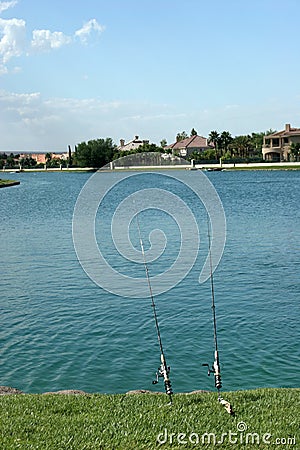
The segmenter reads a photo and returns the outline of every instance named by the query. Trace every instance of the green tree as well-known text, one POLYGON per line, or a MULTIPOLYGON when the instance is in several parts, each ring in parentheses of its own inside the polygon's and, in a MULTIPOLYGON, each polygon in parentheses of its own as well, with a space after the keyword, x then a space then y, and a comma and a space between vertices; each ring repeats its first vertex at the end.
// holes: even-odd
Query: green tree
POLYGON ((211 131, 208 137, 208 142, 214 145, 215 151, 215 158, 218 159, 219 159, 220 156, 219 153, 220 135, 219 134, 216 130, 212 131, 211 131))
POLYGON ((2 168, 4 167, 6 163, 7 155, 4 153, 0 153, 0 169, 4 169, 2 168))
POLYGON ((184 139, 188 138, 188 136, 186 132, 185 131, 181 131, 183 132, 177 134, 176 139, 177 142, 184 140, 184 139))
POLYGON ((294 160, 297 161, 298 161, 300 153, 300 143, 296 143, 292 142, 290 146, 290 152, 293 157, 294 160))
POLYGON ((101 138, 96 140, 91 140, 86 143, 86 142, 79 143, 76 148, 74 157, 76 164, 82 167, 88 167, 99 168, 103 166, 113 160, 116 150, 116 146, 110 137, 105 139, 101 138))
POLYGON ((19 164, 23 167, 31 168, 36 166, 37 165, 37 161, 30 156, 27 156, 27 157, 19 159, 19 164))
POLYGON ((144 143, 137 148, 133 153, 150 152, 163 152, 163 147, 160 147, 153 143, 144 143))
POLYGON ((269 134, 269 131, 265 132, 253 133, 251 135, 251 140, 253 152, 255 155, 261 157, 262 155, 262 149, 264 137, 265 135, 269 134))
POLYGON ((235 137, 230 145, 233 151, 233 155, 242 158, 248 158, 250 150, 254 147, 252 147, 251 137, 248 135, 241 135, 235 137))
POLYGON ((226 153, 227 153, 229 145, 230 145, 233 139, 233 138, 230 133, 231 132, 225 131, 223 131, 220 136, 219 140, 219 144, 221 149, 222 156, 226 153))
POLYGON ((265 133, 263 134, 267 136, 272 134, 276 132, 278 130, 274 130, 271 128, 265 132, 265 133))
POLYGON ((196 161, 202 161, 200 160, 207 161, 214 161, 215 159, 215 150, 213 149, 209 149, 202 152, 193 152, 188 158, 188 160, 194 159, 196 161))
POLYGON ((190 134, 190 136, 197 136, 197 132, 193 127, 190 134))
POLYGON ((160 146, 163 148, 167 146, 167 141, 165 138, 160 141, 160 146))
POLYGON ((7 158, 5 164, 6 167, 9 168, 13 168, 17 167, 16 154, 15 156, 12 152, 7 158))
POLYGON ((52 168, 66 167, 67 161, 61 158, 52 158, 50 162, 47 165, 47 167, 52 168))

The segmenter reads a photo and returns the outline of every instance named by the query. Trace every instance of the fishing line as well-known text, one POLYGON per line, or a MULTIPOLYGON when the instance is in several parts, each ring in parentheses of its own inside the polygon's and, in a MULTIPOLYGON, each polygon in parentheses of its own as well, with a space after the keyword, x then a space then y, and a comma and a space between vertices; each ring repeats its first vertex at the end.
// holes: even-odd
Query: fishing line
POLYGON ((217 329, 216 309, 215 302, 215 291, 214 287, 213 266, 211 246, 211 242, 210 221, 208 213, 207 216, 208 242, 208 247, 210 270, 211 296, 212 300, 212 315, 213 321, 214 341, 214 345, 215 349, 214 354, 214 361, 211 368, 210 368, 209 364, 201 364, 208 367, 208 377, 212 373, 215 379, 215 386, 217 390, 218 394, 218 401, 224 406, 226 410, 229 414, 234 415, 232 407, 230 403, 222 398, 220 391, 222 387, 221 375, 220 366, 218 346, 217 329))
POLYGON ((156 379, 151 384, 157 384, 160 377, 162 377, 164 381, 165 392, 169 397, 171 406, 172 402, 172 397, 173 393, 169 376, 170 368, 171 367, 167 366, 165 355, 163 348, 160 330, 155 302, 149 274, 149 271, 146 259, 143 242, 141 234, 141 230, 137 212, 136 217, 140 244, 146 276, 147 281, 150 294, 151 302, 155 324, 158 341, 160 350, 160 354, 161 364, 156 373, 156 379))

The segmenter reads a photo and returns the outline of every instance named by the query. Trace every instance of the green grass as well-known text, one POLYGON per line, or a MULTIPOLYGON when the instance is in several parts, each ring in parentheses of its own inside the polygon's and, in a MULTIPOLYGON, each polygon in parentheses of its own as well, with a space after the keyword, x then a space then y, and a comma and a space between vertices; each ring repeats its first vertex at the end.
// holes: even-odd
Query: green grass
POLYGON ((241 449, 300 448, 299 417, 300 389, 259 389, 250 391, 237 391, 224 394, 224 398, 231 402, 235 411, 235 416, 230 416, 218 402, 215 393, 193 394, 178 394, 174 396, 173 406, 168 406, 168 400, 165 395, 146 394, 124 395, 102 395, 94 394, 82 396, 76 395, 10 395, 1 397, 0 428, 0 448, 5 450, 28 449, 57 450, 118 449, 123 450, 204 448, 241 449), (165 440, 165 430, 167 430, 167 442, 163 444, 165 440), (276 446, 276 439, 280 439, 280 444, 276 446), (218 443, 225 432, 222 443, 218 443), (209 436, 204 433, 215 433, 209 436), (214 445, 214 434, 217 441, 214 445))
POLYGON ((12 186, 20 184, 20 182, 19 181, 3 179, 0 179, 0 187, 5 187, 12 186))
POLYGON ((13 182, 13 180, 0 179, 0 183, 1 185, 13 182))
POLYGON ((239 166, 227 168, 226 167, 225 163, 222 167, 229 171, 238 170, 283 170, 300 170, 300 165, 296 166, 274 166, 276 165, 265 166, 261 167, 261 166, 239 167, 239 166))

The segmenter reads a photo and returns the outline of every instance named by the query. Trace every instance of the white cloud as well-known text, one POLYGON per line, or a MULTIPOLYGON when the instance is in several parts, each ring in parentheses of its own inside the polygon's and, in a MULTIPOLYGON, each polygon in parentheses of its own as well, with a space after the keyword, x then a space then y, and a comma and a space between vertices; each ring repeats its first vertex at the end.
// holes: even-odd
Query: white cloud
POLYGON ((72 42, 72 37, 68 36, 61 32, 56 31, 52 32, 49 30, 33 30, 33 38, 31 42, 31 48, 34 50, 44 51, 48 51, 52 49, 57 49, 72 42))
POLYGON ((220 131, 227 130, 233 135, 245 134, 257 131, 263 131, 271 128, 282 129, 287 120, 296 123, 300 116, 298 103, 287 103, 283 108, 280 97, 275 101, 265 101, 260 104, 239 106, 228 110, 226 105, 217 109, 201 109, 182 111, 171 105, 136 102, 103 101, 96 98, 77 99, 73 98, 54 98, 46 99, 38 92, 20 94, 0 91, 0 151, 66 151, 68 145, 73 146, 81 142, 102 137, 110 137, 118 144, 120 137, 130 141, 135 134, 158 144, 165 137, 169 143, 174 142, 176 134, 183 130, 189 131, 193 126, 202 136, 207 136, 212 129, 216 129, 220 131))
MULTIPOLYGON (((44 52, 54 50, 73 43, 78 37, 81 43, 86 43, 91 37, 92 33, 100 34, 104 31, 105 27, 99 24, 96 19, 91 19, 80 29, 74 32, 73 36, 69 36, 60 31, 51 31, 47 29, 33 29, 31 42, 27 42, 26 37, 26 22, 22 19, 13 18, 9 19, 0 18, 0 74, 8 74, 8 69, 7 64, 10 59, 25 55, 29 56, 32 52, 44 52)), ((0 13, 16 5, 18 1, 11 1, 9 2, 0 2, 0 13)))
POLYGON ((164 137, 168 137, 165 133, 169 127, 169 123, 174 121, 174 112, 168 106, 136 103, 124 103, 117 101, 106 102, 95 98, 78 99, 70 98, 58 98, 46 99, 38 92, 34 93, 22 94, 0 91, 0 151, 65 151, 69 144, 73 146, 81 142, 102 137, 112 137, 116 143, 121 138, 130 139, 136 134, 158 142, 164 137), (133 117, 140 115, 139 119, 133 117))
POLYGON ((22 94, 0 91, 0 151, 64 151, 69 144, 74 145, 80 142, 104 136, 113 136, 112 131, 119 116, 124 114, 125 105, 115 102, 106 102, 96 99, 82 99, 62 98, 44 99, 39 92, 34 93, 22 94), (102 126, 99 128, 99 121, 102 126))
POLYGON ((15 6, 18 2, 16 1, 11 1, 7 2, 0 2, 0 14, 4 11, 10 8, 15 6))
POLYGON ((2 61, 1 61, 4 65, 13 57, 17 57, 22 55, 25 50, 26 46, 26 30, 25 21, 21 19, 15 19, 17 18, 6 20, 0 18, 0 36, 2 36, 0 42, 0 53, 2 61))
POLYGON ((83 27, 75 32, 75 36, 80 38, 81 41, 85 43, 87 42, 88 38, 91 34, 94 31, 99 34, 103 32, 105 29, 105 27, 99 24, 96 19, 92 19, 85 23, 83 27))

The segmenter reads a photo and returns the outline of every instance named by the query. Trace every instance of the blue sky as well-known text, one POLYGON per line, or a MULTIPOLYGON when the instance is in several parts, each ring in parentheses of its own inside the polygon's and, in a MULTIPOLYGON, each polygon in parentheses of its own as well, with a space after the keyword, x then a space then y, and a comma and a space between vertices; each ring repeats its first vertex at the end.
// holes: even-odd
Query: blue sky
POLYGON ((200 135, 207 136, 211 130, 228 131, 233 135, 284 128, 285 122, 300 127, 300 37, 299 28, 300 0, 158 0, 108 0, 62 1, 13 0, 0 2, 0 151, 66 151, 69 144, 73 147, 80 142, 103 137, 112 137, 117 144, 122 137, 127 141, 137 135, 158 144, 164 137, 169 143, 174 142, 176 134, 184 130, 189 133, 193 126, 200 135))

